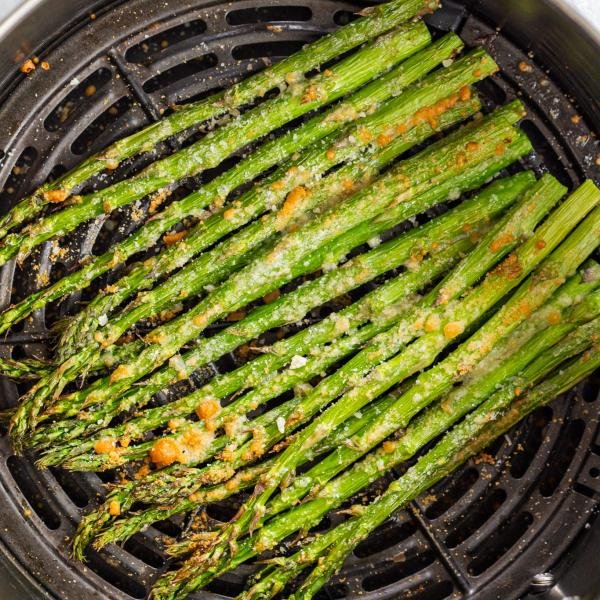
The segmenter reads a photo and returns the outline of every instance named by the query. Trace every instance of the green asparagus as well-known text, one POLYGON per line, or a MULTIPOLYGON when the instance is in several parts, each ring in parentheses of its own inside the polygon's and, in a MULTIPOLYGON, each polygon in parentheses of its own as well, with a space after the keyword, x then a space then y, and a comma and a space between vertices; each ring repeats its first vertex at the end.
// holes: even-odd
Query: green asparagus
MULTIPOLYGON (((93 335, 99 319, 141 287, 152 285, 153 281, 182 266, 196 254, 229 233, 243 226, 266 209, 272 213, 252 223, 221 244, 196 259, 158 288, 142 294, 111 324, 110 336, 105 336, 104 343, 109 344, 138 321, 158 313, 183 294, 193 297, 207 286, 217 283, 239 268, 269 236, 283 230, 288 222, 294 223, 300 212, 302 217, 328 196, 337 196, 329 190, 335 185, 341 194, 357 190, 368 182, 386 162, 433 133, 432 125, 452 125, 461 117, 461 96, 466 103, 470 96, 468 85, 485 76, 496 68, 491 63, 484 69, 479 68, 483 53, 476 51, 447 68, 433 74, 395 99, 388 101, 377 111, 350 127, 337 139, 329 137, 279 169, 258 186, 237 200, 232 207, 198 224, 185 238, 185 243, 177 244, 151 261, 145 261, 125 277, 111 286, 111 295, 96 298, 61 338, 61 356, 67 358, 87 343, 93 343, 93 335), (337 171, 320 181, 321 176, 333 167, 362 156, 363 160, 337 171), (363 156, 360 151, 365 147, 377 151, 370 164, 366 162, 372 155, 363 156), (391 143, 400 136, 398 143, 391 143)), ((475 107, 468 104, 464 112, 465 118, 475 107)))
MULTIPOLYGON (((227 197, 229 193, 240 185, 255 178, 262 172, 334 132, 347 122, 353 120, 364 111, 371 112, 387 99, 397 94, 404 88, 460 49, 462 44, 456 36, 450 34, 437 41, 380 78, 364 87, 325 113, 317 116, 301 126, 274 140, 265 142, 262 146, 237 165, 184 199, 174 202, 130 236, 84 266, 78 271, 66 276, 51 286, 33 293, 21 302, 5 311, 0 317, 0 332, 33 311, 49 302, 87 286, 92 280, 132 255, 152 246, 167 231, 188 215, 197 213, 204 207, 227 197)), ((111 312, 126 296, 106 290, 99 295, 88 308, 77 315, 70 321, 69 332, 64 333, 63 338, 69 339, 71 333, 81 330, 80 323, 92 315, 98 317, 111 312)), ((421 45, 417 40, 413 46, 417 48, 421 45)), ((140 289, 146 282, 145 278, 140 283, 140 289)), ((62 344, 59 348, 64 359, 62 344)))
POLYGON ((124 160, 137 154, 150 151, 162 141, 178 133, 203 122, 221 117, 261 97, 272 88, 282 88, 321 64, 325 63, 417 15, 422 15, 436 9, 439 2, 431 0, 395 0, 376 7, 373 12, 337 31, 316 41, 293 55, 222 92, 218 92, 203 100, 183 106, 171 115, 128 137, 118 141, 103 151, 91 157, 57 180, 43 186, 12 209, 0 222, 0 237, 4 237, 9 230, 33 218, 50 202, 67 199, 79 186, 104 169, 114 170, 124 160))

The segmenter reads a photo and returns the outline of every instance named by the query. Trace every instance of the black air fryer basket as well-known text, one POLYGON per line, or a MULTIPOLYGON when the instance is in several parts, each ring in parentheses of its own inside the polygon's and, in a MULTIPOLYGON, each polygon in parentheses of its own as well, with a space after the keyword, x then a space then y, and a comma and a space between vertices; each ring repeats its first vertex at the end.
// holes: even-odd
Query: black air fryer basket
MULTIPOLYGON (((0 210, 5 211, 20 197, 49 178, 53 178, 111 142, 159 118, 171 105, 196 99, 299 49, 304 43, 349 21, 368 2, 325 0, 34 0, 21 7, 22 14, 0 25, 0 210), (24 77, 14 66, 34 54, 51 64, 47 76, 24 77)), ((536 412, 488 450, 389 521, 357 548, 342 573, 321 592, 323 600, 337 598, 439 600, 444 598, 513 599, 529 596, 549 600, 571 597, 600 598, 600 523, 594 520, 600 501, 600 445, 598 377, 592 377, 572 392, 536 412)), ((539 0, 448 1, 428 22, 437 35, 453 29, 470 45, 485 45, 503 71, 479 87, 488 109, 519 96, 530 110, 522 125, 537 150, 522 163, 540 174, 547 169, 572 188, 588 176, 600 183, 600 150, 594 131, 600 131, 600 38, 569 18, 558 2, 539 0)), ((5 432, 0 432, 0 559, 30 592, 25 597, 68 600, 144 598, 165 561, 154 540, 159 536, 177 536, 186 525, 185 519, 159 523, 120 548, 90 554, 87 565, 70 560, 68 540, 83 512, 98 501, 103 481, 98 475, 35 470, 30 459, 13 456, 5 432)), ((127 209, 99 220, 70 236, 67 256, 52 261, 46 244, 20 268, 11 263, 0 269, 0 307, 35 290, 37 272, 53 280, 88 253, 101 251, 134 228, 127 209)), ((46 356, 50 350, 52 323, 75 310, 85 293, 41 311, 0 341, 0 357, 46 356)), ((240 593, 251 566, 219 579, 194 598, 231 598, 240 593)), ((19 387, 5 378, 0 381, 0 409, 15 405, 19 387)), ((236 507, 222 504, 207 509, 213 519, 227 519, 236 507)), ((182 134, 158 150, 167 153, 187 142, 182 134)), ((234 355, 214 367, 223 370, 234 366, 234 355)), ((147 157, 129 162, 128 170, 139 169, 147 157)), ((186 181, 183 190, 196 187, 202 180, 186 181)), ((333 514, 321 525, 328 528, 337 522, 333 514)))

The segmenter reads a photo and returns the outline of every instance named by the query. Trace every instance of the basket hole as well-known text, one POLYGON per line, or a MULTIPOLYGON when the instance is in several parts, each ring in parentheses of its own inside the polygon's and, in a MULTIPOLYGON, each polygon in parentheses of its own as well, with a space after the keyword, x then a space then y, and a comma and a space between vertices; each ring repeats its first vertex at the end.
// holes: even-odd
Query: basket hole
POLYGON ((525 119, 521 122, 520 127, 529 138, 539 161, 541 167, 554 175, 560 182, 569 187, 572 185, 572 181, 559 157, 547 138, 533 121, 529 119, 525 119))
POLYGON ((341 583, 334 583, 328 585, 323 588, 324 596, 328 600, 340 600, 347 597, 350 592, 348 585, 341 583))
POLYGON ((560 433, 557 444, 553 448, 549 458, 541 474, 539 489, 542 496, 547 497, 551 496, 556 490, 560 482, 564 476, 577 452, 577 450, 585 429, 585 425, 582 420, 578 419, 570 422, 560 433))
POLYGON ((142 543, 134 535, 134 537, 126 541, 123 547, 128 552, 149 566, 159 569, 165 566, 165 558, 159 554, 156 550, 142 543))
POLYGON ((437 519, 462 498, 475 483, 479 479, 479 474, 477 470, 473 468, 469 468, 461 473, 454 481, 442 487, 443 491, 425 511, 425 515, 430 519, 437 519))
POLYGON ((54 476, 67 495, 77 507, 82 508, 86 507, 89 502, 89 497, 79 481, 77 479, 75 475, 61 469, 51 469, 51 471, 54 476))
POLYGON ((165 519, 167 520, 160 521, 153 524, 153 527, 161 533, 167 536, 174 538, 178 537, 181 533, 181 527, 177 525, 174 521, 170 519, 165 519))
POLYGON ((501 506, 508 496, 503 489, 495 489, 484 498, 480 498, 477 502, 473 503, 472 507, 453 527, 454 531, 447 536, 446 540, 446 545, 450 548, 455 548, 464 542, 487 522, 501 506))
POLYGON ((212 504, 207 506, 206 511, 207 515, 213 519, 224 523, 230 521, 235 515, 237 513, 238 507, 232 504, 212 504))
POLYGON ((596 375, 591 375, 593 376, 588 377, 582 386, 581 391, 582 397, 586 402, 591 403, 597 401, 600 396, 599 392, 600 388, 600 376, 596 375))
POLYGON ((365 558, 392 547, 413 535, 416 531, 416 527, 413 521, 407 521, 401 524, 395 523, 388 523, 381 526, 373 532, 369 538, 357 546, 353 553, 360 558, 365 558))
POLYGON ((444 581, 440 582, 427 582, 410 593, 410 600, 442 600, 452 594, 454 590, 453 584, 449 581, 444 581))
POLYGON ((495 81, 494 77, 489 77, 477 83, 476 87, 482 97, 490 104, 490 108, 494 108, 505 103, 507 99, 506 91, 495 81))
POLYGON ((481 575, 511 549, 523 536, 534 521, 533 516, 528 512, 522 512, 507 520, 493 533, 482 544, 476 553, 476 558, 472 560, 467 569, 469 574, 473 576, 481 575))
POLYGON ((312 17, 312 12, 310 8, 303 6, 261 6, 231 11, 227 14, 226 19, 227 23, 231 25, 237 25, 263 23, 282 21, 309 21, 312 17))
POLYGON ((589 475, 593 478, 595 479, 600 477, 600 469, 594 467, 589 470, 589 475))
POLYGON ((215 579, 204 588, 208 591, 226 598, 232 598, 236 597, 242 593, 246 587, 245 580, 241 581, 233 581, 229 578, 227 581, 220 579, 215 579))
POLYGON ((302 49, 306 42, 299 40, 284 40, 241 45, 233 47, 231 51, 232 57, 236 60, 282 57, 290 55, 302 49))
POLYGON ((47 130, 51 132, 56 131, 70 120, 77 107, 93 98, 98 92, 102 88, 112 79, 112 72, 107 68, 100 68, 89 76, 82 82, 77 85, 52 111, 44 121, 44 125, 47 130))
POLYGON ((91 569, 111 585, 134 598, 142 599, 146 597, 146 591, 143 585, 134 578, 133 574, 127 569, 126 565, 120 564, 118 560, 115 560, 113 565, 96 553, 89 554, 89 560, 88 564, 91 569))
POLYGON ((26 147, 17 160, 10 173, 5 183, 3 188, 0 192, 0 204, 4 210, 9 208, 7 207, 13 204, 28 177, 28 173, 33 166, 38 156, 37 150, 32 147, 26 147))
POLYGON ((547 406, 533 413, 525 423, 523 438, 517 446, 517 450, 511 457, 510 473, 513 478, 519 479, 524 476, 535 457, 543 439, 544 429, 550 421, 552 417, 552 411, 547 406))
POLYGON ((36 477, 34 467, 26 459, 15 456, 10 456, 7 460, 7 465, 10 472, 17 485, 27 500, 31 507, 42 521, 49 529, 54 530, 58 529, 61 524, 60 518, 52 508, 47 496, 44 492, 41 483, 36 477))
POLYGON ((98 141, 98 139, 105 130, 112 125, 126 113, 129 111, 133 104, 133 99, 129 97, 122 97, 91 123, 73 143, 71 149, 74 154, 81 155, 90 152, 93 147, 98 141))
POLYGON ((410 576, 425 568, 434 562, 435 558, 433 551, 426 551, 426 552, 407 558, 376 574, 366 577, 362 582, 362 586, 365 591, 373 591, 385 587, 410 576))
POLYGON ((341 10, 336 12, 333 16, 333 20, 336 25, 340 26, 344 26, 360 17, 358 14, 351 11, 345 10, 341 10))
POLYGON ((148 64, 154 61, 157 55, 166 51, 169 47, 182 41, 188 39, 195 37, 205 32, 207 28, 206 23, 200 19, 196 19, 166 30, 143 41, 133 46, 126 51, 125 57, 128 62, 140 64, 148 64))
POLYGON ((143 84, 143 90, 147 93, 153 93, 168 86, 216 66, 218 62, 217 56, 213 53, 210 53, 187 61, 181 64, 166 70, 158 75, 150 79, 143 84))

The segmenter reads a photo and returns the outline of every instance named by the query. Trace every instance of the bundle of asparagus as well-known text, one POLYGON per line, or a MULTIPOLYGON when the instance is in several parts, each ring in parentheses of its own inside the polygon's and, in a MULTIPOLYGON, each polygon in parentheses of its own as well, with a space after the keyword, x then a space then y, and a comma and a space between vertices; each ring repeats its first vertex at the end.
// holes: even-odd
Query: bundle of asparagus
POLYGON ((33 383, 10 417, 13 446, 34 450, 39 465, 88 472, 122 467, 135 477, 112 486, 104 503, 83 518, 73 542, 75 556, 84 560, 86 547, 122 542, 149 525, 254 488, 234 518, 220 529, 194 531, 166 549, 179 565, 156 582, 155 598, 181 598, 301 531, 304 544, 296 554, 273 559, 241 598, 271 598, 289 586, 311 565, 317 565, 291 597, 310 598, 342 565, 346 555, 393 512, 430 487, 535 408, 575 384, 599 365, 600 266, 589 258, 599 244, 600 190, 587 181, 560 203, 567 189, 551 176, 524 172, 489 182, 532 148, 517 124, 526 112, 515 100, 484 117, 474 84, 498 70, 494 60, 480 48, 455 59, 464 44, 452 33, 433 41, 420 16, 437 8, 435 0, 391 0, 281 62, 205 100, 184 106, 158 123, 119 142, 21 201, 0 222, 0 263, 24 258, 43 241, 59 238, 100 215, 148 197, 162 203, 183 179, 217 165, 244 147, 245 158, 191 194, 152 214, 130 237, 0 313, 3 332, 36 310, 85 287, 121 264, 126 268, 76 315, 60 324, 55 355, 48 361, 3 359, 0 373, 33 383), (113 170, 129 157, 152 151, 171 135, 201 126, 209 130, 198 142, 152 163, 137 175, 81 197, 77 192, 103 170, 113 170), (355 508, 356 517, 320 536, 307 538, 306 531, 393 467, 402 465, 439 437, 438 443, 372 504, 355 508), (199 388, 178 393, 178 384, 229 353, 243 350, 255 355, 231 371, 207 377, 199 388), (271 134, 304 114, 308 120, 272 138, 271 134), (160 391, 174 393, 169 402, 153 403, 160 391), (340 309, 340 299, 351 292, 355 298, 340 309), (327 317, 314 319, 314 309, 327 309, 327 317), (135 335, 150 322, 151 330, 138 340, 135 335), (263 99, 275 87, 280 94, 263 99))

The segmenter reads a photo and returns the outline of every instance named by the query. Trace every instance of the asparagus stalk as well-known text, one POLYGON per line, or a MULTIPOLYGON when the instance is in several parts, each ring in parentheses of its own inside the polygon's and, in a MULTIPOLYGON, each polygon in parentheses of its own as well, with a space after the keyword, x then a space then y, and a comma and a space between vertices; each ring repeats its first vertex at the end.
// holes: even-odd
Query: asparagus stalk
MULTIPOLYGON (((373 314, 375 306, 383 307, 394 302, 403 295, 416 290, 439 273, 437 265, 445 261, 431 261, 413 273, 408 272, 377 292, 370 294, 363 300, 325 321, 274 345, 270 354, 262 356, 234 372, 216 379, 204 389, 165 407, 154 409, 146 415, 119 428, 103 432, 113 437, 125 434, 129 440, 139 438, 149 430, 171 419, 187 415, 206 398, 221 398, 238 390, 241 385, 258 385, 267 372, 281 367, 295 355, 304 354, 316 345, 326 342, 344 332, 339 323, 346 324, 350 328, 361 324, 373 314)), ((294 310, 302 309, 299 319, 312 307, 327 299, 362 284, 365 275, 372 278, 399 265, 418 249, 425 253, 430 244, 434 247, 461 231, 466 221, 476 225, 483 218, 493 217, 514 201, 533 180, 530 172, 494 183, 476 197, 418 230, 414 230, 371 251, 347 264, 342 274, 344 289, 337 282, 333 293, 312 298, 308 292, 332 289, 324 283, 340 281, 340 273, 332 272, 263 308, 259 312, 271 312, 274 304, 294 310)), ((59 423, 41 431, 33 440, 38 447, 43 438, 45 446, 58 438, 65 440, 72 437, 65 425, 59 423)), ((103 420, 107 412, 92 411, 87 422, 94 424, 103 420)), ((108 405, 108 410, 114 415, 114 405, 124 409, 118 400, 108 405)), ((76 421, 79 431, 86 424, 76 421)), ((78 443, 77 448, 83 451, 86 446, 78 443)), ((448 258, 452 259, 453 253, 448 251, 448 258)), ((288 311, 287 319, 292 320, 288 311)))
MULTIPOLYGON (((456 304, 440 322, 440 330, 422 336, 410 348, 377 367, 301 432, 292 444, 284 450, 268 473, 261 478, 251 499, 240 509, 239 516, 224 529, 219 541, 205 559, 210 563, 229 551, 230 543, 264 515, 265 505, 285 476, 294 471, 304 451, 322 438, 325 432, 340 423, 357 410, 398 382, 431 364, 439 352, 513 288, 564 238, 566 232, 600 201, 600 192, 591 182, 563 204, 529 241, 524 244, 463 301, 456 304), (540 239, 544 240, 544 249, 533 246, 540 239), (516 259, 519 269, 507 269, 516 259), (568 212, 574 211, 574 204, 579 204, 580 213, 568 212)), ((447 359, 419 377, 416 384, 396 404, 361 441, 360 447, 368 447, 369 438, 377 436, 384 431, 391 433, 405 424, 413 415, 442 394, 470 370, 465 364, 475 364, 489 352, 495 341, 514 328, 526 316, 514 308, 522 301, 524 288, 528 297, 532 293, 528 311, 540 305, 596 247, 600 226, 600 207, 597 214, 592 213, 555 254, 550 264, 554 271, 551 276, 540 274, 526 282, 520 291, 474 336, 447 359), (564 262, 553 266, 560 258, 564 262), (567 257, 564 248, 570 253, 567 257)), ((314 406, 320 408, 319 392, 351 364, 353 370, 375 362, 374 358, 390 352, 390 344, 382 345, 381 340, 391 336, 384 334, 374 342, 375 348, 368 347, 315 390, 314 406)), ((540 186, 549 188, 560 197, 565 189, 549 176, 540 186)))
MULTIPOLYGON (((292 507, 310 491, 313 498, 325 498, 330 504, 318 504, 317 516, 311 517, 311 523, 316 523, 322 514, 334 507, 331 502, 338 503, 376 480, 383 470, 388 470, 408 459, 427 443, 441 434, 460 418, 473 409, 504 380, 516 374, 534 358, 550 347, 579 323, 592 319, 600 313, 600 294, 596 292, 593 299, 587 298, 574 310, 566 307, 579 301, 582 295, 600 285, 600 277, 593 282, 583 281, 578 274, 562 288, 549 303, 537 312, 531 322, 527 324, 524 347, 515 346, 512 338, 502 340, 501 346, 505 356, 504 362, 488 374, 482 369, 480 377, 473 377, 410 425, 397 442, 390 443, 351 470, 338 477, 333 484, 322 490, 324 484, 361 457, 364 453, 352 449, 352 433, 348 431, 344 443, 334 447, 334 452, 325 458, 282 491, 268 506, 266 519, 292 507), (548 314, 560 314, 567 311, 567 316, 559 323, 555 323, 549 327, 548 314), (541 331, 532 341, 528 339, 535 330, 541 331)), ((157 514, 152 508, 127 520, 126 530, 130 536, 157 514)), ((169 516, 190 510, 198 505, 188 500, 195 493, 187 489, 183 498, 168 509, 169 516)), ((600 332, 600 323, 580 329, 577 335, 578 343, 587 343, 600 332)), ((120 527, 114 533, 112 527, 100 537, 105 542, 98 542, 97 547, 116 539, 123 541, 124 530, 120 527)), ((521 379, 528 388, 548 372, 536 372, 534 377, 525 371, 521 379)), ((296 515, 292 512, 285 517, 290 523, 307 524, 307 514, 296 515)), ((395 401, 396 395, 387 395, 373 405, 386 409, 395 401)), ((164 502, 164 500, 145 495, 146 502, 164 502)), ((261 545, 272 545, 266 536, 261 538, 261 545)), ((181 486, 181 477, 171 483, 175 486, 181 486)), ((565 355, 553 350, 553 354, 561 357, 565 355)), ((309 458, 304 457, 304 463, 313 458, 309 452, 309 458)), ((151 492, 153 486, 141 486, 151 492)), ((372 424, 370 418, 364 428, 372 424)), ((600 267, 595 266, 596 270, 600 276, 600 267)), ((586 348, 576 348, 577 353, 586 348)), ((378 414, 384 414, 384 410, 378 410, 378 414)))
POLYGON ((14 379, 27 380, 37 379, 43 374, 48 373, 51 365, 46 361, 35 359, 16 359, 0 358, 0 375, 14 379))
POLYGON ((412 24, 382 36, 339 63, 332 69, 333 75, 322 73, 295 88, 261 104, 219 128, 210 132, 200 140, 174 154, 155 162, 133 177, 83 197, 80 201, 25 227, 18 233, 8 234, 0 243, 0 265, 17 255, 18 260, 23 260, 34 247, 51 238, 65 235, 86 221, 131 203, 187 177, 194 176, 206 169, 215 167, 234 152, 291 121, 319 107, 332 102, 390 68, 406 55, 405 39, 407 27, 413 30, 420 25, 412 24))
MULTIPOLYGON (((187 489, 185 493, 191 493, 207 481, 211 481, 227 469, 232 467, 237 468, 242 465, 254 456, 251 445, 247 444, 236 452, 230 461, 220 461, 205 468, 192 473, 187 484, 191 489, 187 489)), ((84 546, 86 540, 107 523, 110 519, 108 510, 102 509, 87 517, 82 527, 79 545, 84 546)), ((130 506, 135 500, 135 494, 129 485, 124 489, 117 489, 106 502, 118 502, 120 506, 130 506)), ((277 428, 272 427, 263 436, 263 442, 266 448, 275 443, 282 437, 277 428)), ((487 196, 487 202, 491 203, 493 198, 502 189, 497 182, 481 195, 480 200, 487 196)), ((531 181, 530 176, 522 175, 513 178, 511 182, 517 182, 520 178, 527 186, 531 181)), ((482 274, 476 270, 482 266, 475 262, 472 275, 474 281, 482 274)), ((155 491, 158 487, 157 482, 158 475, 151 478, 151 489, 155 491)), ((140 499, 146 498, 148 494, 148 488, 144 489, 140 485, 140 499)), ((341 390, 346 384, 344 377, 335 380, 341 390)), ((460 223, 469 222, 471 219, 459 218, 460 223)), ((310 412, 303 410, 302 414, 310 414, 310 412)), ((295 419, 293 423, 298 424, 299 419, 295 419)), ((179 490, 184 481, 178 486, 179 490)), ((432 301, 436 296, 432 294, 432 301)), ((484 267, 482 272, 486 272, 484 267)), ((496 249, 494 253, 500 250, 496 249)), ((163 490, 165 486, 161 486, 163 490)))
MULTIPOLYGON (((291 201, 296 201, 297 195, 293 190, 281 210, 252 223, 243 230, 197 258, 163 284, 139 298, 103 330, 102 345, 110 344, 136 323, 167 309, 174 299, 197 295, 208 285, 217 283, 250 261, 257 249, 277 240, 279 231, 289 222, 292 226, 297 218, 304 219, 313 211, 313 215, 324 208, 317 203, 326 201, 333 204, 337 198, 344 199, 350 181, 356 191, 368 184, 382 167, 404 151, 425 138, 433 132, 429 124, 422 124, 374 155, 370 154, 348 164, 316 183, 308 197, 295 209, 291 201)), ((70 338, 62 346, 67 356, 75 354, 78 345, 94 331, 98 320, 94 316, 89 324, 90 313, 86 311, 82 320, 76 319, 77 328, 71 328, 66 332, 70 338)), ((469 113, 474 113, 479 103, 475 101, 465 105, 461 103, 443 115, 438 124, 444 127, 456 123, 469 113)), ((193 244, 192 240, 172 254, 169 261, 173 267, 193 244)), ((203 245, 211 241, 209 236, 197 235, 203 245)), ((314 166, 302 171, 315 173, 314 166)), ((100 303, 93 310, 107 308, 100 303)), ((162 269, 156 269, 152 275, 161 274, 162 269)), ((270 186, 266 186, 268 194, 272 195, 270 186)))
MULTIPOLYGON (((392 452, 386 452, 382 449, 339 477, 323 490, 311 501, 300 505, 291 511, 272 520, 256 534, 240 543, 233 558, 228 562, 223 560, 207 569, 202 575, 198 575, 186 586, 186 590, 196 589, 205 585, 214 577, 237 566, 280 541, 301 527, 309 528, 314 524, 331 508, 340 504, 383 473, 411 455, 411 446, 413 430, 413 425, 395 446, 392 452)), ((504 389, 496 393, 478 409, 466 419, 470 420, 509 388, 508 403, 514 396, 514 390, 523 386, 523 381, 537 381, 549 373, 566 359, 589 348, 593 343, 593 336, 600 324, 597 320, 582 326, 555 347, 547 351, 534 361, 518 380, 508 380, 504 389)), ((280 589, 278 583, 287 583, 286 572, 290 572, 290 580, 297 572, 288 571, 295 565, 285 562, 286 570, 281 570, 275 580, 271 578, 252 592, 270 590, 269 583, 276 584, 272 589, 274 594, 280 589)), ((165 583, 179 581, 185 583, 186 579, 198 572, 198 559, 194 558, 187 561, 183 571, 175 575, 167 575, 165 583)), ((180 554, 181 548, 174 547, 175 554, 180 554)), ((299 557, 294 556, 292 563, 299 557)), ((422 491, 431 486, 431 482, 422 491)), ((452 455, 446 454, 446 459, 452 455)))
MULTIPOLYGON (((148 345, 135 361, 120 365, 111 375, 109 383, 105 388, 96 389, 87 398, 87 404, 98 403, 121 394, 142 377, 170 358, 185 344, 199 335, 210 324, 300 275, 312 271, 321 264, 311 264, 309 259, 315 248, 323 247, 360 223, 397 206, 405 208, 405 218, 424 209, 411 201, 419 194, 462 172, 466 166, 480 161, 490 149, 488 142, 493 140, 495 147, 498 139, 512 141, 517 135, 512 126, 505 124, 504 119, 499 124, 492 118, 488 123, 450 141, 434 145, 398 165, 376 183, 310 223, 287 235, 264 256, 259 256, 246 267, 234 274, 187 313, 155 329, 145 338, 148 345), (488 132, 484 143, 472 139, 488 132)), ((83 351, 62 365, 50 379, 44 378, 21 404, 13 422, 13 438, 18 448, 24 432, 36 425, 38 415, 47 397, 53 393, 55 397, 69 378, 94 356, 96 348, 90 347, 89 352, 83 351)), ((349 240, 347 250, 357 244, 349 240)))
MULTIPOLYGON (((588 216, 556 251, 544 262, 535 274, 522 284, 505 305, 474 334, 446 359, 419 377, 411 390, 403 397, 399 398, 397 404, 388 412, 389 421, 382 422, 357 442, 357 447, 367 447, 377 436, 392 432, 410 420, 412 416, 449 389, 455 381, 465 377, 492 348, 498 337, 506 335, 527 318, 579 265, 597 247, 600 228, 600 208, 596 208, 588 216), (414 399, 414 405, 409 406, 414 399)), ((552 216, 564 216, 567 210, 580 200, 589 208, 600 200, 600 194, 595 186, 591 182, 580 187, 552 216)), ((540 228, 539 234, 532 238, 534 245, 540 239, 555 245, 564 231, 557 232, 551 219, 540 228)), ((517 251, 516 256, 522 270, 527 271, 527 257, 517 251)), ((452 323, 459 321, 459 311, 453 310, 449 316, 452 323)), ((496 287, 495 277, 490 277, 485 283, 487 287, 496 287)), ((466 303, 467 308, 478 300, 474 294, 466 303)), ((538 249, 528 242, 528 249, 538 249)), ((498 274, 505 278, 507 274, 498 274)), ((504 268, 511 263, 505 263, 504 268)))
MULTIPOLYGON (((134 406, 143 406, 160 389, 184 376, 188 376, 199 367, 244 343, 255 338, 263 332, 286 323, 299 320, 313 307, 334 297, 337 293, 334 289, 321 296, 307 296, 305 287, 301 287, 299 291, 291 293, 268 305, 255 310, 238 324, 204 341, 203 345, 196 348, 184 355, 178 365, 164 368, 147 380, 143 386, 126 394, 120 402, 117 398, 109 403, 111 414, 125 411, 134 406)), ((460 181, 455 180, 439 186, 433 191, 427 194, 429 203, 443 200, 451 193, 479 186, 503 166, 511 163, 518 157, 529 151, 530 145, 523 136, 519 136, 514 145, 508 147, 504 155, 492 158, 489 163, 481 163, 463 176, 460 181)), ((326 319, 323 331, 319 326, 293 337, 286 349, 277 347, 277 354, 290 358, 295 354, 304 354, 311 345, 321 343, 331 335, 331 328, 337 325, 326 319)), ((379 232, 389 228, 400 219, 399 213, 404 207, 399 206, 386 215, 363 224, 361 240, 366 240, 379 232)), ((85 401, 86 393, 78 392, 68 396, 53 408, 54 414, 76 415, 85 401)), ((89 388, 102 387, 103 379, 89 388)), ((87 423, 95 422, 96 413, 87 423)), ((358 239, 357 231, 349 233, 358 239)), ((352 320, 355 316, 345 315, 352 320)))
POLYGON ((291 56, 222 92, 216 93, 203 100, 185 105, 171 115, 138 132, 118 141, 103 151, 89 158, 54 182, 44 185, 12 209, 0 222, 0 237, 4 237, 8 231, 35 217, 47 204, 59 198, 66 200, 82 184, 105 169, 115 170, 121 162, 137 154, 150 151, 161 142, 174 135, 207 120, 219 118, 234 110, 259 98, 271 89, 285 86, 296 78, 377 36, 390 30, 414 16, 424 14, 437 8, 439 3, 427 0, 397 0, 376 7, 372 13, 327 36, 320 39, 291 56))
MULTIPOLYGON (((136 232, 77 271, 66 276, 51 286, 36 292, 3 313, 0 319, 0 332, 37 309, 67 294, 83 288, 94 279, 134 254, 150 247, 158 241, 161 235, 170 229, 186 216, 197 213, 204 207, 220 198, 225 199, 229 193, 242 184, 255 178, 261 173, 337 130, 362 112, 375 110, 380 104, 403 89, 460 49, 462 44, 456 36, 448 35, 421 51, 380 78, 364 87, 322 115, 318 115, 299 127, 276 139, 265 143, 240 163, 182 200, 176 201, 144 225, 136 232)), ((79 323, 91 313, 97 317, 108 314, 126 298, 119 293, 101 293, 88 309, 74 317, 69 328, 71 332, 79 330, 79 323)), ((210 222, 215 223, 226 209, 222 209, 210 222)), ((417 40, 413 46, 417 48, 421 45, 417 40)), ((68 339, 69 333, 62 336, 68 339)))
MULTIPOLYGON (((565 368, 563 372, 540 384, 521 401, 517 399, 511 406, 515 393, 514 387, 496 394, 449 433, 427 454, 399 480, 391 484, 385 494, 365 510, 362 516, 352 521, 352 525, 339 536, 335 536, 331 547, 296 593, 289 596, 295 600, 309 600, 342 566, 346 557, 355 546, 363 540, 392 514, 446 475, 452 472, 469 458, 481 450, 537 407, 546 403, 592 373, 600 364, 600 354, 597 350, 586 354, 565 368)), ((163 596, 155 594, 158 599, 163 596)))
MULTIPOLYGON (((14 379, 29 380, 35 380, 50 373, 52 369, 56 366, 53 361, 37 359, 0 359, 0 375, 14 379)), ((142 346, 142 342, 138 340, 122 346, 113 346, 104 351, 98 361, 89 367, 91 372, 101 372, 125 360, 129 360, 138 353, 142 346)))
MULTIPOLYGON (((385 103, 381 109, 361 120, 337 139, 325 138, 317 147, 307 150, 301 158, 283 166, 265 181, 236 201, 234 209, 228 209, 199 224, 186 236, 185 243, 175 245, 151 261, 145 261, 111 287, 111 294, 98 297, 76 318, 61 339, 61 356, 67 358, 87 343, 93 342, 89 335, 97 328, 98 320, 140 288, 151 286, 154 281, 182 266, 197 253, 248 222, 267 208, 272 213, 249 225, 232 237, 190 263, 185 269, 151 292, 141 295, 113 324, 110 337, 103 339, 106 345, 138 321, 158 313, 183 293, 193 297, 207 285, 216 283, 229 275, 254 253, 257 247, 296 218, 299 211, 308 212, 319 202, 332 194, 330 186, 336 186, 342 194, 350 183, 355 191, 370 180, 385 163, 433 132, 430 121, 439 128, 442 116, 446 125, 454 124, 461 115, 460 97, 467 99, 470 95, 467 85, 489 74, 494 67, 490 64, 488 69, 478 69, 483 53, 477 50, 448 68, 435 73, 397 98, 385 103), (360 157, 361 148, 380 145, 370 140, 384 141, 387 146, 376 154, 370 164, 366 162, 368 157, 339 171, 319 182, 320 176, 334 166, 360 157), (311 193, 299 203, 299 192, 309 189, 311 193), (403 141, 388 147, 399 135, 403 141), (453 109, 446 115, 458 102, 458 114, 453 109), (292 201, 298 205, 294 211, 292 201), (403 125, 394 128, 390 124, 403 125), (280 207, 287 195, 288 200, 280 207)), ((475 107, 468 104, 463 116, 468 115, 475 107)))

